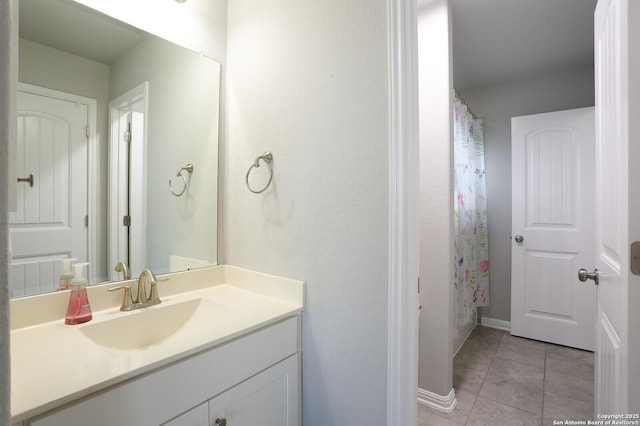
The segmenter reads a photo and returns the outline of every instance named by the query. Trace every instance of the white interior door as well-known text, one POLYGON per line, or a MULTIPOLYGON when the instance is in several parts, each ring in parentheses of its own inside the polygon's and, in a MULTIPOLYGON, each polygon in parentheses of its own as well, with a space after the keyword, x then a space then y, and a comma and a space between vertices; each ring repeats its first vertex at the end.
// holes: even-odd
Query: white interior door
POLYGON ((576 271, 584 265, 593 265, 594 251, 594 211, 592 202, 594 182, 594 108, 577 109, 512 118, 512 277, 511 334, 588 350, 594 350, 595 287, 578 282, 576 271))
POLYGON ((640 278, 631 272, 633 256, 640 260, 640 255, 630 253, 631 242, 640 240, 640 196, 638 190, 640 179, 640 143, 638 139, 640 102, 640 55, 638 51, 640 40, 640 3, 635 0, 598 0, 595 16, 596 138, 597 142, 596 195, 596 267, 599 271, 599 283, 597 291, 596 352, 596 413, 636 414, 640 413, 640 333, 637 328, 640 323, 640 278))
POLYGON ((33 186, 28 182, 19 182, 17 193, 17 211, 10 213, 9 220, 10 236, 12 244, 12 256, 10 268, 10 291, 12 296, 21 296, 56 290, 62 265, 57 260, 65 258, 77 258, 81 261, 87 261, 87 228, 85 224, 87 205, 88 105, 57 98, 49 92, 23 86, 18 94, 17 172, 20 178, 32 177, 33 186))

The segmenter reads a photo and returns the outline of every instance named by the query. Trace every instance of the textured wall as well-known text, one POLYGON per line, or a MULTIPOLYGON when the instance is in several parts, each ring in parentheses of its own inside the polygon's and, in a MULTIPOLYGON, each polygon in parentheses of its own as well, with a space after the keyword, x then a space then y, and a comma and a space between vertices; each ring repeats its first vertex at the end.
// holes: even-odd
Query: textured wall
POLYGON ((303 412, 305 425, 382 425, 386 420, 388 265, 388 163, 389 159, 388 112, 387 1, 381 0, 328 1, 236 0, 229 2, 228 31, 227 118, 224 167, 224 246, 226 263, 306 281, 306 309, 303 316, 303 412), (274 180, 271 187, 261 195, 251 194, 245 186, 245 173, 256 156, 268 150, 273 153, 274 180))
POLYGON ((419 368, 418 387, 445 397, 452 389, 453 284, 453 166, 452 125, 452 77, 450 35, 450 10, 446 0, 434 0, 418 5, 420 116, 420 262, 421 302, 419 349, 419 368))
MULTIPOLYGON (((11 118, 16 116, 9 114, 11 110, 16 107, 15 82, 17 82, 17 62, 15 58, 17 54, 16 45, 11 42, 12 23, 17 22, 17 15, 12 13, 12 0, 0 0, 0 172, 0 205, 0 364, 0 424, 10 425, 10 362, 9 307, 8 274, 8 254, 7 250, 8 234, 7 222, 8 216, 8 196, 7 189, 8 169, 8 148, 10 136, 15 129, 9 130, 11 118), (13 54, 13 67, 10 66, 11 60, 13 54)), ((17 33, 14 26, 13 38, 17 43, 17 33)))
POLYGON ((535 77, 531 79, 464 91, 460 93, 473 112, 484 121, 485 158, 487 174, 488 236, 491 270, 491 306, 480 309, 482 316, 510 322, 511 289, 511 117, 590 106, 594 106, 594 79, 592 66, 535 77))

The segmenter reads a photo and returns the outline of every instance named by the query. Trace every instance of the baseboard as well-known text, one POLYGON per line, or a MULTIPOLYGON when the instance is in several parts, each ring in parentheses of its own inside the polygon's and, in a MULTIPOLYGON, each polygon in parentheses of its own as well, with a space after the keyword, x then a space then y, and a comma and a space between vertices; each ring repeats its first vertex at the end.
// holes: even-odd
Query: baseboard
MULTIPOLYGON (((468 331, 466 335, 459 344, 457 348, 455 348, 453 356, 455 357, 459 351, 464 345, 464 344, 471 335, 473 331, 477 325, 477 321, 472 328, 468 331)), ((456 329, 456 332, 458 332, 458 329, 456 329)))
POLYGON ((502 330, 510 332, 511 329, 511 325, 509 321, 507 321, 496 319, 486 317, 482 317, 481 321, 481 325, 488 327, 502 330))
POLYGON ((419 388, 418 389, 418 403, 424 405, 433 409, 441 411, 445 413, 452 413, 456 407, 457 401, 454 389, 451 389, 448 395, 444 396, 419 388))

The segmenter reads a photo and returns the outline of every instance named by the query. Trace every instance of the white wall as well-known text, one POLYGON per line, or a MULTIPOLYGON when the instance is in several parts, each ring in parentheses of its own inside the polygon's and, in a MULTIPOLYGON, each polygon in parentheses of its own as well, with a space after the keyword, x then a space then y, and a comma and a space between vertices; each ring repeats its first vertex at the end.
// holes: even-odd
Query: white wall
POLYGON ((481 316, 510 322, 511 286, 511 135, 510 117, 584 107, 594 105, 594 75, 592 66, 535 77, 531 79, 463 91, 460 94, 474 113, 484 120, 485 156, 487 175, 488 235, 489 246, 491 305, 481 309, 481 316))
POLYGON ((303 413, 305 425, 383 425, 386 419, 387 353, 389 161, 388 108, 387 2, 383 0, 296 2, 281 0, 234 0, 229 2, 228 33, 227 116, 224 167, 224 244, 227 263, 306 281, 306 304, 302 325, 302 371, 303 413), (273 154, 274 179, 271 187, 261 195, 252 194, 245 186, 245 173, 256 157, 269 149, 273 154))
POLYGON ((16 127, 9 124, 17 115, 11 113, 16 107, 17 59, 17 27, 13 25, 17 22, 17 15, 15 7, 17 0, 0 0, 0 42, 2 46, 0 50, 0 189, 0 233, 0 424, 10 424, 10 389, 9 322, 8 254, 8 230, 7 226, 8 214, 8 148, 11 135, 15 135, 16 127))
POLYGON ((419 367, 418 388, 443 396, 449 395, 452 389, 452 353, 454 272, 453 266, 453 182, 452 113, 452 76, 450 34, 450 10, 447 0, 435 0, 418 2, 418 21, 420 109, 420 261, 421 303, 419 349, 419 367))

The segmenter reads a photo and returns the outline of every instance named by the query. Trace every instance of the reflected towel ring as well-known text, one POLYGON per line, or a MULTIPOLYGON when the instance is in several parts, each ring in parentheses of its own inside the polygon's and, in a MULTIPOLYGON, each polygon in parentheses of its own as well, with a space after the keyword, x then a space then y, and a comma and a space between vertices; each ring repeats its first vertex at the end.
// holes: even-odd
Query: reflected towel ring
POLYGON ((188 186, 188 184, 187 180, 182 172, 186 171, 190 174, 192 173, 194 168, 192 164, 190 163, 178 169, 177 174, 176 172, 176 177, 181 177, 184 185, 182 190, 178 193, 177 193, 173 190, 172 185, 171 178, 169 181, 169 186, 171 194, 175 196, 176 197, 183 195, 186 190, 188 186))
POLYGON ((249 168, 246 175, 245 180, 247 188, 253 193, 258 194, 264 192, 269 186, 272 180, 273 176, 273 171, 272 167, 270 163, 273 161, 273 156, 270 152, 266 152, 262 155, 257 157, 254 162, 249 168), (270 173, 268 182, 266 184, 261 190, 255 190, 251 188, 249 181, 249 176, 253 168, 260 168, 260 160, 263 160, 267 164, 270 173))

